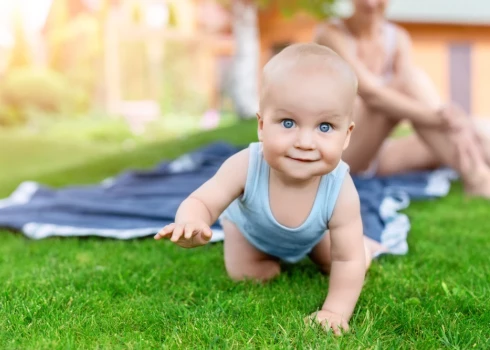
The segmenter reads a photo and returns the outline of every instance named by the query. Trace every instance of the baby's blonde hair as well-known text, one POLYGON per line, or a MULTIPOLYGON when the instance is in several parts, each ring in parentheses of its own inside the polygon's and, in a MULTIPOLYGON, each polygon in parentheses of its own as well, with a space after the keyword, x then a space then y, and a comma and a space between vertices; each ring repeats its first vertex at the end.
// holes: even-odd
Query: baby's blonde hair
POLYGON ((357 93, 358 85, 358 80, 356 75, 351 66, 333 50, 325 46, 314 43, 297 43, 286 47, 268 61, 264 67, 261 82, 261 92, 260 96, 261 104, 267 90, 269 81, 274 79, 296 68, 305 69, 316 67, 314 69, 324 69, 330 73, 333 79, 340 79, 351 82, 354 93, 357 93))

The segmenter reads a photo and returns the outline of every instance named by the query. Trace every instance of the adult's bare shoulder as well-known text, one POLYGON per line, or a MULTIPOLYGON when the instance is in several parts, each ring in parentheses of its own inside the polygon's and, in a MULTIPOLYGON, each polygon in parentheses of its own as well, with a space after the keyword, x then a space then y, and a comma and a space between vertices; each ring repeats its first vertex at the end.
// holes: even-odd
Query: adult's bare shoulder
POLYGON ((394 27, 396 32, 397 42, 399 47, 402 46, 410 46, 411 44, 411 36, 408 31, 404 28, 396 24, 392 23, 394 27))
POLYGON ((326 21, 317 25, 315 32, 314 38, 314 42, 323 45, 327 46, 334 50, 339 49, 343 49, 345 45, 346 37, 345 33, 342 30, 332 23, 326 21))
POLYGON ((396 47, 394 67, 397 74, 403 74, 403 72, 407 72, 412 64, 412 42, 411 37, 408 31, 404 28, 398 25, 394 24, 396 32, 396 47))
POLYGON ((345 58, 349 57, 351 52, 348 48, 348 45, 351 39, 347 37, 346 33, 332 23, 327 22, 323 22, 318 25, 315 32, 314 40, 312 40, 318 44, 323 45, 328 47, 336 52, 341 56, 345 58))

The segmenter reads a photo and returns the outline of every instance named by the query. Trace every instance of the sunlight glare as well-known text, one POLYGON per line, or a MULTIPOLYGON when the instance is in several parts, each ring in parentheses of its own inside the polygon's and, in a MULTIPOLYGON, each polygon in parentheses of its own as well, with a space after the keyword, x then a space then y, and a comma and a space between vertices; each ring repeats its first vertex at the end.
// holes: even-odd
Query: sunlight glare
POLYGON ((15 11, 19 11, 24 22, 26 31, 31 32, 39 31, 44 25, 50 9, 53 0, 0 0, 0 46, 11 46, 13 43, 13 35, 12 31, 13 25, 13 20, 15 16, 15 11))

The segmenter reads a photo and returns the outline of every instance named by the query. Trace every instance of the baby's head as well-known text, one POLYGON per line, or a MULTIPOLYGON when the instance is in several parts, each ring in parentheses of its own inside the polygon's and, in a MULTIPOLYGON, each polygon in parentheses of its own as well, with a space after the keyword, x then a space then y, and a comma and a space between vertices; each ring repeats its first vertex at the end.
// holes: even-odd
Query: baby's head
POLYGON ((357 78, 350 66, 332 50, 317 44, 293 44, 272 58, 264 67, 261 87, 260 104, 258 116, 258 128, 259 140, 263 142, 264 157, 271 167, 294 179, 304 179, 329 173, 338 165, 343 151, 347 148, 354 125, 352 121, 352 113, 357 93, 357 78))

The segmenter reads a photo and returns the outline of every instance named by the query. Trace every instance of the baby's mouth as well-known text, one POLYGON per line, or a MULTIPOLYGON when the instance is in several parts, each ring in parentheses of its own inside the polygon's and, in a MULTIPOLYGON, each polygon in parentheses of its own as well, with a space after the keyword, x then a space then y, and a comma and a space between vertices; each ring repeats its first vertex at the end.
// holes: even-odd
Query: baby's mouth
POLYGON ((305 158, 297 157, 293 157, 287 156, 287 158, 288 158, 295 161, 306 163, 311 163, 317 161, 316 159, 305 158))

